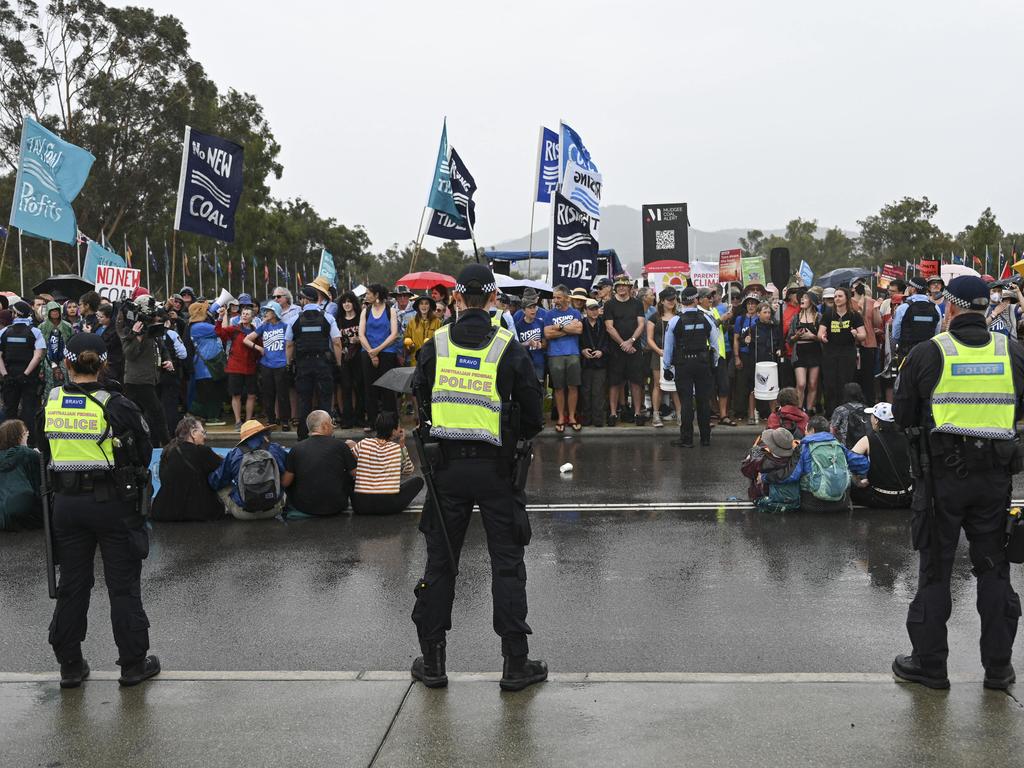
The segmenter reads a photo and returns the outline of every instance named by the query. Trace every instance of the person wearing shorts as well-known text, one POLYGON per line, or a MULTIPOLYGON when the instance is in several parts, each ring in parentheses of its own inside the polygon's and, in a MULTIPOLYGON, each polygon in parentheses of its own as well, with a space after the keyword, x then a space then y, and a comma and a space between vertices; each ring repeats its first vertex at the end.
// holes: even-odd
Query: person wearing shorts
POLYGON ((583 321, 579 311, 569 305, 569 291, 563 284, 555 287, 553 294, 553 309, 547 313, 545 320, 544 335, 548 342, 547 355, 547 365, 556 407, 559 415, 555 432, 563 433, 567 424, 577 433, 583 428, 576 416, 579 389, 581 382, 581 373, 579 340, 583 330, 583 321))
POLYGON ((256 377, 259 354, 254 346, 247 345, 244 340, 254 331, 252 306, 240 310, 238 324, 232 324, 229 308, 225 307, 220 309, 220 322, 216 328, 216 333, 226 347, 230 348, 225 368, 229 393, 235 421, 235 428, 240 429, 242 425, 242 404, 244 396, 246 421, 252 420, 255 409, 257 393, 256 377))

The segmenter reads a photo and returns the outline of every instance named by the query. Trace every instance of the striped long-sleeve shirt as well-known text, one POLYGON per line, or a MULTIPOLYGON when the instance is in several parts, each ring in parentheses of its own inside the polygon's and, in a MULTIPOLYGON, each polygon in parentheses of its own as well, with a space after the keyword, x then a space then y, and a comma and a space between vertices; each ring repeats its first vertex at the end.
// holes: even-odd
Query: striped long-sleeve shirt
POLYGON ((414 468, 407 451, 395 442, 374 437, 364 439, 351 446, 357 461, 354 492, 364 494, 395 494, 399 492, 402 474, 412 474, 414 468))

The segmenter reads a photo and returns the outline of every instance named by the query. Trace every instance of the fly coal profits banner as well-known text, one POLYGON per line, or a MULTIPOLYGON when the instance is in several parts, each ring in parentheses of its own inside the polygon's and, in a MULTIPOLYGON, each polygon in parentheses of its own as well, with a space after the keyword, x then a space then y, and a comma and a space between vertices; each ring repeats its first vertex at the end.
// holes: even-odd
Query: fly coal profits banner
POLYGON ((737 249, 724 250, 720 252, 719 261, 719 275, 721 282, 742 282, 741 267, 742 250, 737 248, 737 249))
POLYGON ((235 214, 242 190, 243 147, 233 142, 186 126, 182 155, 174 229, 208 236, 226 242, 233 242, 235 238, 234 225, 235 214))
POLYGON ((601 200, 602 178, 600 173, 590 170, 571 161, 566 164, 561 193, 574 204, 586 212, 591 218, 592 235, 599 239, 600 204, 601 200))
POLYGON ((767 284, 763 258, 754 256, 756 257, 745 257, 741 258, 741 280, 744 285, 758 284, 765 287, 767 284))
POLYGON ((17 227, 26 234, 75 245, 77 239, 77 222, 71 203, 82 189, 94 160, 94 156, 87 151, 64 141, 31 118, 25 117, 23 124, 19 160, 14 188, 10 224, 17 227))
POLYGON ((130 298, 133 293, 141 284, 141 270, 123 267, 109 266, 98 266, 96 273, 96 292, 112 303, 122 302, 130 298))
POLYGON ((560 193, 555 192, 553 199, 552 247, 550 252, 549 273, 551 285, 564 285, 571 289, 581 287, 589 290, 596 277, 596 263, 598 244, 592 233, 592 223, 590 215, 584 210, 575 205, 560 193))
POLYGON ((642 208, 643 257, 644 264, 660 260, 672 260, 689 263, 688 242, 688 219, 686 202, 677 204, 645 204, 642 208))

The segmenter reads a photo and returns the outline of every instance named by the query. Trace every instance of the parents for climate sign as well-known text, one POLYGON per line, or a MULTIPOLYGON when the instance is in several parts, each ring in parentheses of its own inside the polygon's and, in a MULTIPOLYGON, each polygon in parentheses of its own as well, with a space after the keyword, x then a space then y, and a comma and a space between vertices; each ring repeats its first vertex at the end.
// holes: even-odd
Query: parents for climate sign
POLYGON ((96 270, 96 291, 103 297, 114 303, 127 300, 141 284, 141 270, 123 267, 111 266, 98 266, 96 270))

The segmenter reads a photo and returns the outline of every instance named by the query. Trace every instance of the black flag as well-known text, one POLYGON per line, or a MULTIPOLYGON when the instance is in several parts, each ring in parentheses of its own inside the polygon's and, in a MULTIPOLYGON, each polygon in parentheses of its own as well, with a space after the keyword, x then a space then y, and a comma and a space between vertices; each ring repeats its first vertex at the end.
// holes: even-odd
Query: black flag
POLYGON ((427 231, 427 235, 450 240, 464 240, 472 238, 471 228, 475 226, 475 204, 472 198, 477 188, 475 181, 458 154, 453 148, 450 155, 449 164, 452 193, 456 208, 462 217, 460 221, 442 211, 434 211, 427 231), (466 226, 467 219, 470 224, 466 226))

